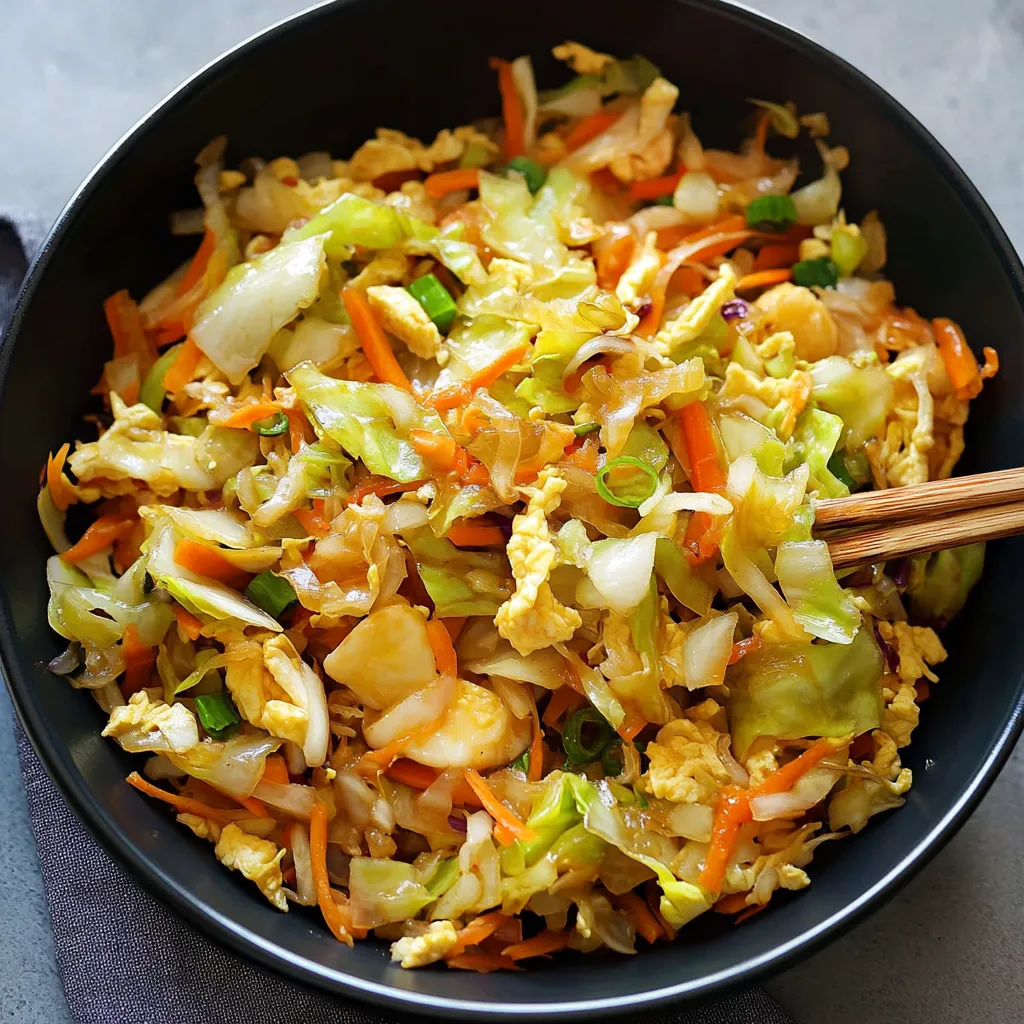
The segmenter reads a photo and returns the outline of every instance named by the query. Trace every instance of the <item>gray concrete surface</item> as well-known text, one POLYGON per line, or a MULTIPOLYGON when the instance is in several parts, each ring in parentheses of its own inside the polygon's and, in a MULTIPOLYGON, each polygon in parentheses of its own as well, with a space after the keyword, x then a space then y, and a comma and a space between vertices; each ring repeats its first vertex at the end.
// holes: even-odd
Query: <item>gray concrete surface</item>
MULTIPOLYGON (((1019 750, 969 824, 931 866, 888 906, 829 948, 771 981, 768 987, 799 1024, 960 1024, 1008 1024, 1024 1019, 1024 915, 1021 813, 1024 808, 1024 752, 1019 750)), ((5 0, 0 12, 0 208, 22 208, 52 219, 86 173, 116 139, 183 77, 250 33, 304 6, 292 0, 176 0, 5 0)), ((765 0, 750 4, 809 34, 860 67, 896 96, 932 130, 979 186, 1020 250, 1024 251, 1024 123, 1019 112, 1024 63, 1024 0, 765 0)), ((0 833, 0 861, 7 873, 0 895, 0 1021, 12 1024, 61 1024, 69 1018, 53 962, 52 938, 17 770, 6 694, 0 691, 0 807, 6 808, 0 833)))

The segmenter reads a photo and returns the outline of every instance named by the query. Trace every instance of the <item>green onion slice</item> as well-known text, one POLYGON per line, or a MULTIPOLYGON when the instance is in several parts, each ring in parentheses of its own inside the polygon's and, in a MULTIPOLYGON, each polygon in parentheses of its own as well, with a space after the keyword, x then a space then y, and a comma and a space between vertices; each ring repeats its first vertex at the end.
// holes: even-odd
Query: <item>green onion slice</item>
POLYGON ((215 739, 223 739, 241 720, 234 704, 226 691, 221 691, 211 694, 205 694, 195 697, 196 710, 203 728, 215 739))
POLYGON ((420 304, 441 333, 446 335, 458 313, 455 301, 449 292, 434 274, 428 273, 414 280, 407 286, 407 290, 420 304))
POLYGON ((270 437, 279 436, 287 432, 289 427, 289 421, 286 414, 279 411, 272 416, 254 423, 253 428, 258 435, 270 437))
POLYGON ((576 437, 582 437, 598 431, 601 429, 600 424, 596 423, 584 423, 574 427, 574 433, 576 437))
POLYGON ((608 503, 620 507, 637 508, 655 493, 659 482, 657 472, 641 459, 631 456, 621 456, 608 462, 600 469, 595 478, 596 488, 600 496, 608 503))
POLYGON ((245 590, 245 597, 273 617, 278 618, 292 604, 297 600, 296 594, 288 580, 276 575, 267 569, 254 577, 245 590))
POLYGON ((163 385, 163 378, 170 367, 175 361, 179 353, 180 346, 174 346, 159 357, 149 370, 140 388, 139 401, 146 405, 158 414, 162 411, 163 402, 166 395, 166 391, 163 385))
POLYGON ((797 218, 795 206, 789 195, 765 195, 755 199, 746 206, 745 215, 748 226, 755 230, 771 232, 782 232, 794 224, 797 218))
POLYGON ((541 165, 526 157, 516 156, 508 162, 507 167, 520 173, 525 179, 528 188, 531 194, 536 194, 546 181, 547 171, 541 165))
POLYGON ((792 269, 792 279, 795 284, 806 287, 833 287, 838 283, 839 273, 837 266, 831 259, 825 258, 802 261, 795 264, 792 269))
POLYGON ((530 752, 528 748, 512 762, 509 767, 521 771, 525 774, 529 772, 530 756, 530 752))
POLYGON ((592 708, 586 708, 575 712, 567 718, 563 729, 562 740, 568 763, 572 765, 582 765, 600 760, 616 738, 613 728, 599 712, 592 708), (593 737, 589 743, 585 743, 582 735, 584 727, 589 725, 594 727, 593 737))

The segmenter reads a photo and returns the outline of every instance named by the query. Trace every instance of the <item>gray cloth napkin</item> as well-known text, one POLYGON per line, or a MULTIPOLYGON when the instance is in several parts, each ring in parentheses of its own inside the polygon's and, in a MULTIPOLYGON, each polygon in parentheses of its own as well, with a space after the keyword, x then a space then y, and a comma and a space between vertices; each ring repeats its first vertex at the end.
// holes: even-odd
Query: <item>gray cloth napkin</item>
MULTIPOLYGON (((104 852, 74 815, 51 783, 20 725, 16 722, 19 759, 53 927, 56 960, 74 1024, 393 1024, 393 1018, 298 987, 221 949, 149 895, 104 852)), ((30 255, 44 239, 43 225, 35 217, 0 217, 0 332, 10 313, 30 255)), ((652 1022, 656 1024, 793 1024, 762 988, 755 989, 652 1022)))

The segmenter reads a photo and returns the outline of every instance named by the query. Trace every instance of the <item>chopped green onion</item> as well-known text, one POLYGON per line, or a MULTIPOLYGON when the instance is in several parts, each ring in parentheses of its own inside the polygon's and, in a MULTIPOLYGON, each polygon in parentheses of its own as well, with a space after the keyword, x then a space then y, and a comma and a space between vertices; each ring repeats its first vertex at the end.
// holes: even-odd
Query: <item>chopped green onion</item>
POLYGON ((652 205, 670 207, 674 206, 674 194, 669 194, 667 195, 661 196, 652 201, 652 205))
POLYGON ((546 181, 547 175, 546 169, 534 161, 522 156, 517 156, 508 162, 507 168, 519 172, 525 178, 527 186, 531 194, 536 194, 546 181))
POLYGON ((852 274, 868 252, 868 242, 855 225, 845 226, 832 229, 830 257, 837 267, 840 275, 845 277, 852 274))
POLYGON ((485 167, 493 161, 493 153, 489 148, 480 143, 474 142, 468 145, 459 161, 459 167, 464 169, 485 167))
POLYGON ((453 297, 434 274, 428 273, 414 280, 407 286, 407 290, 420 304, 441 333, 446 335, 457 314, 457 307, 453 297))
POLYGON ((272 416, 254 423, 253 428, 258 435, 271 437, 279 436, 287 432, 289 427, 289 420, 285 413, 279 411, 272 416))
POLYGON ((448 891, 459 877, 458 856, 452 856, 439 864, 432 876, 424 885, 431 897, 438 898, 448 891))
POLYGON ((746 208, 745 215, 748 226, 755 230, 771 232, 782 232, 794 224, 797 218, 795 206, 791 197, 787 195, 765 195, 752 200, 746 208))
POLYGON ((596 488, 600 496, 608 503, 620 507, 637 508, 655 493, 659 482, 657 472, 641 459, 631 456, 621 456, 612 460, 600 469, 595 479, 596 488), (609 478, 612 474, 616 475, 614 483, 609 478))
POLYGON ((598 431, 601 429, 599 423, 584 423, 574 427, 574 433, 576 437, 582 437, 598 431))
POLYGON ((254 577, 245 590, 245 597, 273 617, 278 618, 297 599, 295 591, 287 580, 267 570, 254 577))
POLYGON ((521 771, 525 774, 529 772, 530 756, 530 752, 528 748, 512 762, 509 767, 521 771))
POLYGON ((601 763, 602 769, 605 775, 614 777, 621 775, 623 768, 623 761, 612 751, 606 753, 602 756, 601 763))
POLYGON ((577 711, 568 717, 564 725, 562 740, 568 763, 572 765, 581 765, 601 760, 608 748, 616 739, 616 735, 612 727, 602 715, 593 708, 586 708, 577 711), (585 745, 582 735, 583 728, 589 724, 595 727, 596 734, 589 745, 585 745))
POLYGON ((842 453, 836 452, 829 459, 827 463, 827 467, 829 471, 852 491, 856 488, 856 484, 853 478, 847 469, 845 459, 842 453))
POLYGON ((181 347, 175 346, 162 354, 150 368, 140 388, 139 401, 160 414, 166 393, 163 383, 164 375, 177 358, 181 347))
POLYGON ((802 261, 795 264, 792 269, 792 279, 795 284, 806 287, 834 287, 838 281, 839 273, 837 266, 831 259, 824 258, 802 261))
POLYGON ((195 697, 195 707, 203 728, 215 739, 225 738, 241 720, 233 702, 225 690, 210 694, 205 694, 195 697))

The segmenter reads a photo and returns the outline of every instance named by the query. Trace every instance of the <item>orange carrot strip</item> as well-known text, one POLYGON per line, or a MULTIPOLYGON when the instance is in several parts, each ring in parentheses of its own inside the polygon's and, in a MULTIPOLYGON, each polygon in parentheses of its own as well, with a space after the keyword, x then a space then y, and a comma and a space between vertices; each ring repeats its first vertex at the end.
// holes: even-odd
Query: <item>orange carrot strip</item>
POLYGON ((404 747, 411 741, 423 738, 436 730, 443 720, 447 712, 447 707, 437 718, 403 735, 398 737, 382 747, 364 754, 357 764, 357 769, 366 774, 376 774, 387 768, 401 756, 404 747))
POLYGON ((436 468, 441 470, 450 469, 455 462, 458 446, 452 437, 436 434, 423 428, 415 428, 409 431, 409 441, 414 449, 436 468))
POLYGON ((656 178, 631 182, 629 189, 630 198, 635 200, 654 199, 673 194, 685 171, 681 170, 674 173, 656 178))
POLYGON ((760 649, 763 645, 761 638, 757 636, 753 636, 749 638, 733 643, 732 650, 728 664, 735 664, 748 654, 760 649))
POLYGON ((576 124, 564 139, 567 150, 572 151, 580 147, 605 131, 620 118, 621 112, 601 110, 585 117, 576 124))
POLYGON ((444 961, 451 968, 475 971, 481 973, 488 973, 500 970, 522 970, 514 961, 508 960, 500 954, 476 951, 472 953, 464 953, 444 961))
POLYGON ((201 634, 202 624, 201 620, 180 605, 174 603, 173 608, 177 623, 179 627, 189 640, 197 640, 201 634))
POLYGON ((611 171, 609 168, 605 167, 591 173, 590 178, 593 185, 605 194, 615 196, 620 194, 623 188, 622 183, 611 171))
POLYGON ((945 368, 958 398, 965 399, 973 399, 981 391, 982 383, 981 373, 976 359, 967 342, 961 329, 955 322, 946 318, 937 318, 932 321, 932 325, 945 368))
POLYGON ((459 955, 468 947, 478 945, 493 934, 504 924, 511 919, 499 911, 494 911, 475 918, 457 932, 457 944, 452 950, 448 958, 459 955))
POLYGON ((289 440, 292 454, 297 454, 303 442, 310 438, 312 432, 308 420, 302 411, 298 409, 282 409, 289 420, 289 440))
POLYGON ((653 944, 658 938, 662 938, 664 934, 659 924, 643 900, 632 892, 628 892, 614 896, 612 902, 619 909, 623 910, 630 919, 637 933, 649 943, 653 944))
POLYGON ((403 483, 380 477, 368 477, 355 487, 349 495, 346 504, 359 504, 366 495, 373 494, 383 497, 393 494, 416 490, 428 481, 422 479, 408 483, 403 483))
POLYGON ((144 371, 153 360, 154 356, 153 346, 145 334, 138 306, 131 298, 127 290, 122 289, 108 297, 103 304, 104 312, 114 343, 114 359, 135 353, 140 357, 140 368, 144 371))
POLYGON ((744 911, 747 907, 746 900, 748 892, 739 892, 720 897, 713 905, 712 910, 717 913, 726 914, 735 914, 744 911))
POLYGON ((383 330, 378 323, 363 292, 350 286, 342 290, 342 298, 365 355, 373 368, 375 374, 380 381, 391 384, 411 393, 414 389, 398 363, 383 330))
MULTIPOLYGON (((484 780, 475 769, 465 769, 465 778, 480 800, 484 808, 498 824, 515 838, 527 841, 536 838, 536 833, 519 820, 495 795, 484 780)), ((499 835, 499 842, 508 837, 499 835)), ((504 841, 502 845, 511 845, 504 841)))
POLYGON ((561 719, 565 714, 577 709, 586 703, 585 698, 571 686, 566 685, 561 687, 552 694, 542 718, 543 723, 553 728, 557 728, 561 719))
POLYGON ((64 475, 62 470, 70 448, 70 443, 64 443, 55 455, 48 456, 45 473, 46 484, 52 500, 59 510, 64 511, 73 503, 78 501, 77 493, 64 475))
POLYGON ((175 808, 180 813, 187 813, 225 823, 235 820, 235 815, 223 809, 213 807, 196 800, 163 790, 141 777, 138 773, 134 771, 124 780, 130 785, 147 795, 163 801, 175 808))
MULTIPOLYGON (((720 491, 725 487, 726 479, 718 460, 718 454, 710 417, 703 402, 693 402, 681 409, 678 415, 694 488, 700 491, 720 491)), ((715 545, 703 542, 711 523, 711 517, 706 513, 697 512, 691 515, 683 542, 690 554, 691 560, 703 561, 713 554, 715 545)))
POLYGON ((163 385, 166 391, 173 395, 182 390, 184 386, 193 380, 197 368, 203 356, 203 352, 189 336, 183 342, 176 358, 164 374, 163 385))
POLYGON ((206 270, 213 255, 217 248, 217 239, 215 234, 209 227, 205 227, 202 241, 195 255, 192 259, 185 273, 177 285, 176 293, 179 297, 183 296, 194 286, 199 283, 206 270))
POLYGON ((318 539, 327 536, 330 532, 330 523, 325 521, 313 511, 306 509, 295 509, 292 514, 298 522, 307 535, 318 539))
POLYGON ((98 518, 88 527, 78 542, 60 556, 62 560, 69 564, 76 564, 110 546, 117 540, 132 532, 134 525, 133 521, 115 516, 106 515, 98 518))
POLYGON ((639 713, 634 710, 629 710, 625 720, 617 731, 618 735, 624 740, 630 743, 648 723, 639 713))
POLYGON ((435 618, 428 621, 427 626, 428 635, 434 655, 437 672, 441 675, 457 675, 458 667, 457 656, 449 634, 443 621, 435 618))
POLYGON ((801 777, 823 758, 837 749, 836 744, 827 738, 821 738, 796 758, 769 775, 763 782, 747 791, 747 798, 789 791, 801 777))
MULTIPOLYGON (((385 774, 394 781, 402 783, 416 789, 427 790, 437 779, 439 774, 436 770, 409 759, 399 759, 387 768, 385 774)), ((483 806, 475 793, 463 779, 453 789, 453 803, 463 806, 478 808, 483 806)))
POLYGON ((529 750, 529 764, 527 772, 527 777, 530 782, 539 782, 543 776, 544 760, 543 732, 535 698, 531 693, 531 714, 533 726, 531 744, 529 750))
POLYGON ((122 693, 127 697, 143 688, 149 680, 152 668, 156 660, 156 648, 142 643, 139 637, 137 628, 133 622, 126 626, 121 646, 125 669, 124 678, 122 682, 122 693))
POLYGON ((280 754, 271 754, 266 757, 265 762, 265 766, 262 778, 265 781, 286 785, 290 783, 290 777, 285 760, 280 754))
POLYGON ((598 254, 595 261, 596 265, 597 282, 601 288, 613 292, 621 277, 631 262, 637 243, 635 237, 630 234, 622 237, 611 243, 598 254))
POLYGON ((240 798, 235 798, 237 802, 252 814, 255 818, 270 818, 272 817, 262 802, 254 797, 240 798))
POLYGON ((763 245, 756 255, 752 268, 753 272, 777 268, 790 267, 799 260, 799 244, 783 243, 781 244, 769 244, 763 245))
POLYGON ((313 802, 310 821, 310 858, 313 877, 320 909, 326 923, 338 941, 351 946, 355 932, 351 925, 351 915, 342 909, 335 899, 331 889, 326 860, 327 846, 327 823, 326 808, 319 799, 313 802))
POLYGON ((505 535, 499 527, 473 524, 452 525, 446 536, 448 540, 457 547, 482 547, 499 545, 505 546, 505 535))
POLYGON ((467 382, 471 392, 482 388, 486 389, 493 385, 502 375, 522 360, 530 350, 529 343, 508 350, 492 362, 474 373, 467 382))
POLYGON ((218 581, 238 590, 243 590, 251 580, 251 576, 233 565, 212 549, 200 543, 184 537, 176 544, 173 555, 175 562, 190 571, 218 581))
POLYGON ((739 278, 735 287, 737 291, 760 288, 781 283, 790 280, 792 276, 792 268, 786 267, 784 268, 767 269, 745 275, 739 278))
POLYGON ((219 424, 223 427, 241 429, 250 428, 256 423, 274 416, 281 411, 279 406, 276 402, 263 401, 241 407, 233 412, 226 420, 219 424))
POLYGON ((697 270, 691 267, 684 266, 676 270, 669 282, 671 288, 692 297, 703 291, 707 283, 705 277, 697 270))
POLYGON ((522 101, 517 91, 511 63, 497 58, 491 58, 490 66, 498 71, 498 82, 502 103, 502 111, 505 129, 504 153, 507 160, 526 154, 525 123, 525 113, 522 101))
POLYGON ((540 956, 544 956, 565 949, 571 937, 569 932, 562 932, 544 931, 531 938, 505 948, 502 955, 514 961, 540 956))
POLYGON ((467 168, 463 169, 456 169, 432 174, 426 178, 423 184, 428 195, 434 198, 442 198, 452 192, 464 190, 475 189, 479 187, 479 170, 475 168, 467 168))

